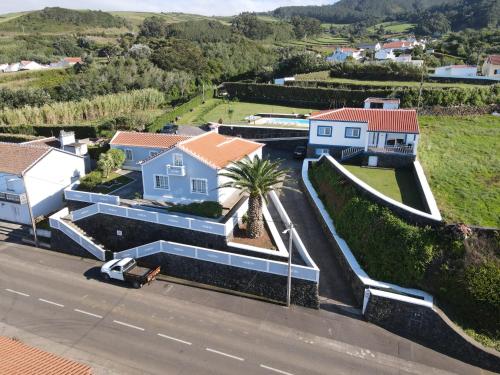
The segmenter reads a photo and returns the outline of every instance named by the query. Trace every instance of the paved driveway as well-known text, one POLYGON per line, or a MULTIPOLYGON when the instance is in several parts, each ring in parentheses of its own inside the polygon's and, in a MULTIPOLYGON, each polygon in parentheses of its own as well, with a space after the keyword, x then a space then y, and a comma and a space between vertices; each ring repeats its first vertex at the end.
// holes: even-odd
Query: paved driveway
POLYGON ((343 276, 339 265, 333 253, 333 251, 309 202, 300 185, 302 161, 292 159, 292 152, 274 149, 267 147, 264 150, 264 155, 273 159, 283 159, 283 166, 290 169, 290 176, 285 180, 284 185, 294 190, 283 189, 278 193, 283 204, 310 254, 320 269, 320 281, 319 290, 322 308, 329 309, 344 305, 351 306, 356 304, 349 285, 347 281, 343 276))

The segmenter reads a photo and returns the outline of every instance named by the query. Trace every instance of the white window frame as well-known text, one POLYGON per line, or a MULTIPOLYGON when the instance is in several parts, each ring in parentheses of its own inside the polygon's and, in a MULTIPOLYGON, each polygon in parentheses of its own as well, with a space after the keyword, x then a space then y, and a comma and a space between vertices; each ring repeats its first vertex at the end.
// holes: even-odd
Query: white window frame
POLYGON ((184 166, 183 159, 183 154, 179 153, 173 153, 172 158, 172 165, 177 167, 181 167, 184 166), (179 160, 178 157, 180 157, 180 164, 176 164, 178 163, 175 161, 179 160))
POLYGON ((317 136, 320 137, 332 137, 333 133, 333 130, 332 126, 326 125, 317 125, 317 136))
POLYGON ((208 195, 208 180, 204 178, 190 178, 190 190, 192 194, 195 194, 208 195), (193 186, 193 181, 196 181, 194 180, 204 181, 206 190, 205 192, 194 191, 193 186))
POLYGON ((345 130, 344 137, 348 139, 360 139, 361 135, 361 128, 359 127, 346 127, 345 130), (351 132, 351 134, 347 134, 350 132, 351 132), (357 132, 357 134, 353 134, 356 132, 357 132))
POLYGON ((170 191, 170 183, 169 176, 167 175, 156 174, 154 175, 153 176, 153 185, 155 190, 163 190, 170 191), (157 177, 164 178, 166 179, 167 183, 167 187, 158 187, 157 184, 157 177))
POLYGON ((134 160, 133 155, 133 150, 131 149, 125 149, 124 152, 125 150, 125 155, 126 161, 132 161, 134 160), (130 153, 130 158, 128 157, 128 153, 130 153))

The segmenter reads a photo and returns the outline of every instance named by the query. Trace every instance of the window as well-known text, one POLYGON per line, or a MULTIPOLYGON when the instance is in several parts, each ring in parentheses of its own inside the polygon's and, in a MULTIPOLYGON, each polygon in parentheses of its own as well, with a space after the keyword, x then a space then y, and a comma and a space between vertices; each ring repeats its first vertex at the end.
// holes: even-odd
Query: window
POLYGON ((133 153, 131 149, 126 149, 125 152, 126 160, 128 161, 132 161, 133 159, 133 153))
POLYGON ((494 71, 494 75, 499 75, 500 73, 500 69, 495 69, 494 71))
POLYGON ((346 127, 345 132, 345 138, 360 138, 360 128, 354 127, 346 127))
POLYGON ((169 190, 169 180, 168 176, 164 175, 155 175, 155 189, 160 189, 169 190))
POLYGON ((191 192, 194 193, 202 194, 206 194, 208 193, 207 184, 207 180, 205 179, 200 179, 194 178, 192 179, 191 180, 191 192))
POLYGON ((183 155, 181 154, 176 153, 174 154, 173 155, 173 166, 183 166, 183 155))
POLYGON ((317 134, 318 136, 327 137, 331 137, 332 135, 332 127, 330 126, 318 126, 317 129, 317 134))
POLYGON ((329 154, 329 149, 327 149, 319 148, 315 150, 315 152, 317 156, 321 156, 323 154, 329 154))

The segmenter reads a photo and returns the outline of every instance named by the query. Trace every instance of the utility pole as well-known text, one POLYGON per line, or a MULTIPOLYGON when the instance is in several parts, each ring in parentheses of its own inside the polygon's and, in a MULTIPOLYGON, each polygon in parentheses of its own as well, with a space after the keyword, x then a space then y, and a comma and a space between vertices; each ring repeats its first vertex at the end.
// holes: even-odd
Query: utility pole
POLYGON ((288 250, 289 254, 288 259, 288 270, 287 291, 287 307, 289 308, 291 304, 291 299, 292 277, 292 263, 293 241, 293 223, 291 222, 289 223, 289 227, 287 230, 289 234, 289 243, 288 250))

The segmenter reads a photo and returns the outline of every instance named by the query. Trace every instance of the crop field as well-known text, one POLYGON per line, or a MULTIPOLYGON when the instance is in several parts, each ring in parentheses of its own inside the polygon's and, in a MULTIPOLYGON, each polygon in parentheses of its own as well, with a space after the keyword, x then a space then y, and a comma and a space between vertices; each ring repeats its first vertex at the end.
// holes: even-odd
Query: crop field
POLYGON ((10 73, 0 73, 0 88, 4 87, 11 88, 43 88, 47 89, 55 87, 67 81, 71 76, 71 70, 67 69, 49 69, 51 70, 29 71, 22 71, 10 73))

